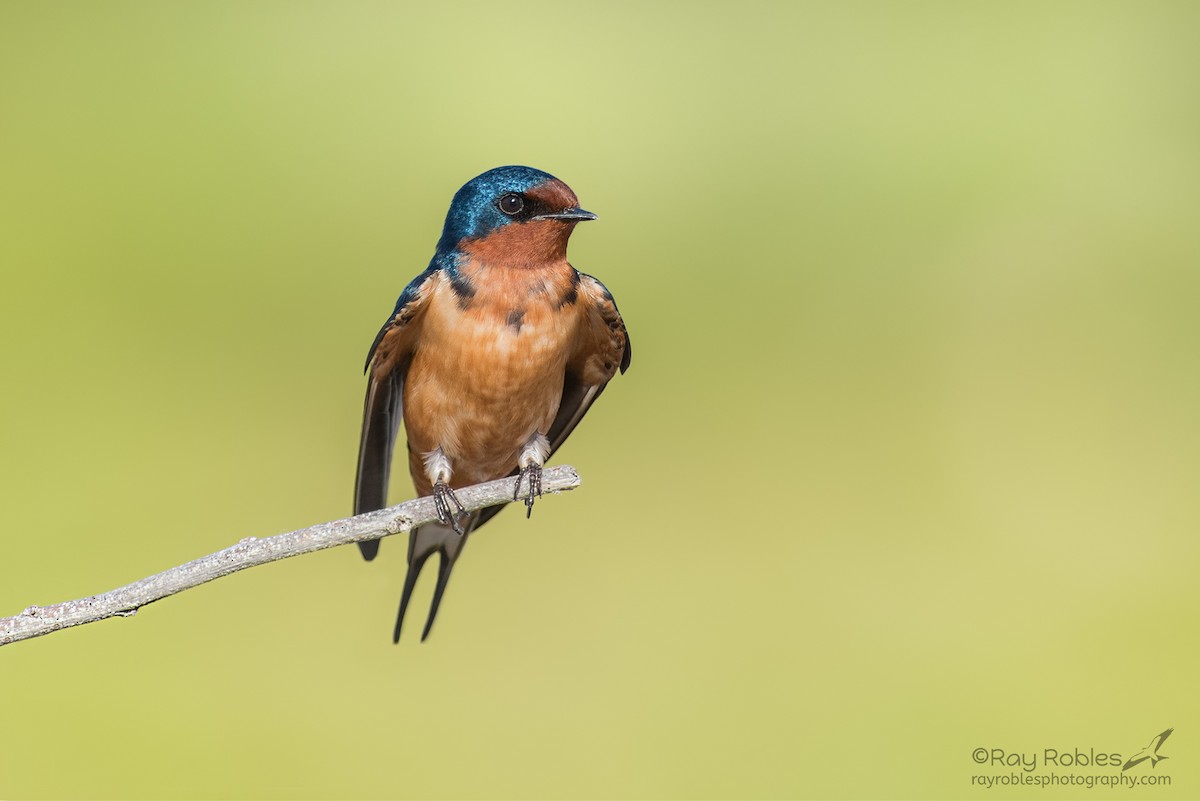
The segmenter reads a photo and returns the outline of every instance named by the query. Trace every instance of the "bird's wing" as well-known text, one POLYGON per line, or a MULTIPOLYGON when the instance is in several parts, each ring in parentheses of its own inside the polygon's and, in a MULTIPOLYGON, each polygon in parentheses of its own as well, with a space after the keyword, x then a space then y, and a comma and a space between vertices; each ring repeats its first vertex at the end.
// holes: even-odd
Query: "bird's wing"
MULTIPOLYGON (((402 416, 402 404, 404 377, 419 333, 423 309, 440 271, 431 267, 412 281, 402 293, 391 316, 379 331, 368 354, 366 368, 369 374, 364 410, 355 488, 354 509, 355 514, 386 507, 388 481, 394 446, 402 416)), ((370 561, 378 553, 379 540, 358 543, 364 558, 370 561)))
POLYGON ((1170 735, 1173 731, 1173 728, 1169 728, 1152 740, 1151 745, 1156 752, 1170 735))
POLYGON ((629 337, 612 295, 599 280, 581 273, 579 292, 581 302, 585 304, 586 322, 575 352, 568 364, 563 393, 556 416, 547 433, 552 453, 560 447, 617 371, 624 373, 630 364, 631 350, 629 337))

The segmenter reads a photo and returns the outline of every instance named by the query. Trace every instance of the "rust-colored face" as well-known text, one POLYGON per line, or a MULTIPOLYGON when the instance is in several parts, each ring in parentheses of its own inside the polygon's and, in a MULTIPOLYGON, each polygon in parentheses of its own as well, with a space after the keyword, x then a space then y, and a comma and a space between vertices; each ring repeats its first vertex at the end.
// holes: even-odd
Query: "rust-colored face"
POLYGON ((529 198, 542 205, 547 211, 560 212, 578 208, 578 199, 574 192, 564 183, 556 178, 530 188, 525 194, 529 198))
POLYGON ((459 249, 471 259, 485 265, 502 265, 512 268, 533 268, 565 259, 568 238, 579 219, 559 219, 541 216, 578 211, 578 198, 565 183, 553 178, 520 193, 510 193, 499 200, 500 209, 507 214, 512 209, 512 221, 493 230, 481 237, 463 240, 459 249))

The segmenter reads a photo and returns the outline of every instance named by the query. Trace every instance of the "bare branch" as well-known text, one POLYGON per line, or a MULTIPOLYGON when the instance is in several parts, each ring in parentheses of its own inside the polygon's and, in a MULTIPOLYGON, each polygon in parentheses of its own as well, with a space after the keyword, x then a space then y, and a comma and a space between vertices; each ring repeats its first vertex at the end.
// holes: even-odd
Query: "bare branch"
MULTIPOLYGON (((115 616, 132 616, 142 606, 241 570, 295 556, 329 548, 406 532, 415 527, 438 519, 432 497, 424 497, 408 501, 392 507, 265 538, 249 537, 226 549, 102 594, 43 607, 31 606, 16 616, 0 619, 0 646, 115 616)), ((513 502, 514 479, 508 478, 456 490, 456 494, 467 511, 513 502)), ((543 488, 544 493, 556 493, 573 489, 580 485, 580 478, 572 466, 558 466, 544 471, 543 488)))

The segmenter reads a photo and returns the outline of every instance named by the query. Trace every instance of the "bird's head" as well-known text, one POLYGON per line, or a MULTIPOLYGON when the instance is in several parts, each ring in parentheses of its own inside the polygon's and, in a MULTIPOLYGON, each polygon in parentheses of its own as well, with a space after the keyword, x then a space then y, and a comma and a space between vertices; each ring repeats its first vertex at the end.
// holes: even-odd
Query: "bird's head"
POLYGON ((567 185, 548 173, 524 166, 506 166, 489 170, 466 183, 454 196, 438 246, 438 253, 466 252, 490 261, 496 259, 512 265, 533 264, 564 257, 568 238, 577 222, 596 219, 596 215, 579 208, 577 197, 567 185))

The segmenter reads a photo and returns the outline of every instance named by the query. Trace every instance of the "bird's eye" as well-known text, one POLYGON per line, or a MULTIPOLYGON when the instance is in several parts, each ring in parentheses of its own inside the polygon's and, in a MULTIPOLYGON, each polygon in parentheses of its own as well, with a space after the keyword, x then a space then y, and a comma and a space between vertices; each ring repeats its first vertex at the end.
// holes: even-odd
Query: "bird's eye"
POLYGON ((501 197, 498 204, 501 211, 507 215, 512 216, 521 212, 524 207, 524 200, 519 194, 511 193, 501 197))

